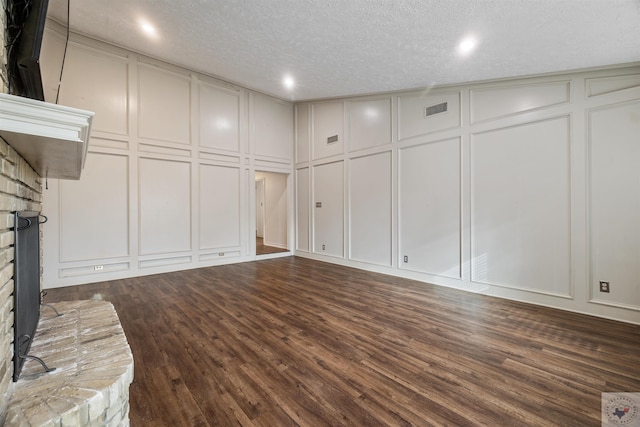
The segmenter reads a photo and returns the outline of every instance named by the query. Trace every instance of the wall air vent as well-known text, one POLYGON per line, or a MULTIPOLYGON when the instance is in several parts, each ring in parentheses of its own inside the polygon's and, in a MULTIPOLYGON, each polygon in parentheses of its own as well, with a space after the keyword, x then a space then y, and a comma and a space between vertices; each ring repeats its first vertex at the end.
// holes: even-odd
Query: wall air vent
POLYGON ((425 108, 425 118, 436 114, 442 113, 447 111, 448 105, 447 107, 447 102, 444 102, 439 104, 426 107, 425 108))

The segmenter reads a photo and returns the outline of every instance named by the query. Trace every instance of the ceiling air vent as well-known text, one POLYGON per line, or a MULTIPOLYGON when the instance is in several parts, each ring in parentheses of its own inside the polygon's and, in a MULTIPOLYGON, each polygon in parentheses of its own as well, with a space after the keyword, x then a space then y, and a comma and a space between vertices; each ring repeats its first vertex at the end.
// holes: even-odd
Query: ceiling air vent
POLYGON ((425 108, 425 118, 436 114, 442 113, 447 111, 447 102, 444 102, 439 104, 426 107, 425 108))

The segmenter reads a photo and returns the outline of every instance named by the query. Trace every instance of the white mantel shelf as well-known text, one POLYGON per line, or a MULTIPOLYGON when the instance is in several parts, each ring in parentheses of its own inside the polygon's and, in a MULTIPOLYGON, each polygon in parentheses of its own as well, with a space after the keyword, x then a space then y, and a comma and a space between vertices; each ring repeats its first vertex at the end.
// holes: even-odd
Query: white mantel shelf
POLYGON ((0 136, 22 156, 42 177, 64 179, 79 179, 85 162, 91 126, 94 113, 78 109, 6 94, 0 93, 0 136))

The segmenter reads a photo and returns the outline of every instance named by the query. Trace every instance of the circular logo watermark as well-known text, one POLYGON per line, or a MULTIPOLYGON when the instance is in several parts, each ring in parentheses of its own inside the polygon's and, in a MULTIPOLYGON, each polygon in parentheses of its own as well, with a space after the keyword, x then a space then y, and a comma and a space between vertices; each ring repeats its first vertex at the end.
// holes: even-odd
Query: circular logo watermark
POLYGON ((635 400, 630 397, 622 395, 613 395, 604 402, 603 411, 609 424, 626 426, 635 425, 635 421, 640 420, 640 404, 635 400))

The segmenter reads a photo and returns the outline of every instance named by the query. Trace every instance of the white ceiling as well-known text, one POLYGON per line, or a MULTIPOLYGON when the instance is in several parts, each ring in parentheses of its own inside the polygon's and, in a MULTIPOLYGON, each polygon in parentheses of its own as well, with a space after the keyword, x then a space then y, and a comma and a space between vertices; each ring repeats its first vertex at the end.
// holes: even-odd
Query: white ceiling
MULTIPOLYGON (((303 100, 400 90, 630 63, 640 61, 640 0, 190 0, 71 0, 70 26, 73 31, 285 99, 303 100), (467 35, 477 38, 477 48, 465 57, 457 51, 458 45, 467 35), (158 30, 156 38, 145 36, 140 30, 140 20, 146 20, 158 30), (286 89, 281 82, 287 73, 297 81, 293 89, 286 89)), ((67 0, 50 0, 49 12, 56 20, 65 21, 67 0)))

